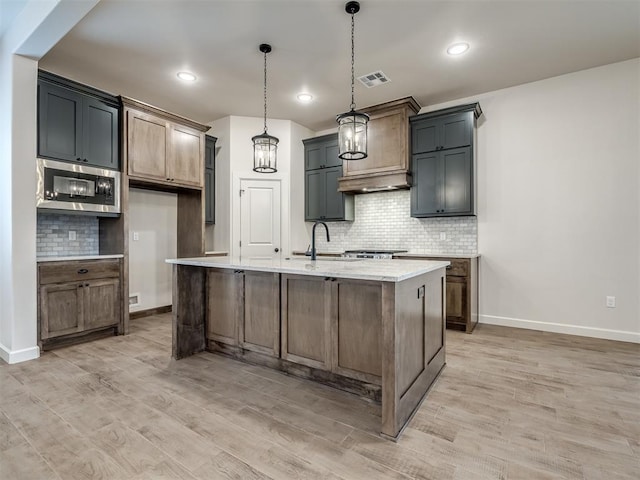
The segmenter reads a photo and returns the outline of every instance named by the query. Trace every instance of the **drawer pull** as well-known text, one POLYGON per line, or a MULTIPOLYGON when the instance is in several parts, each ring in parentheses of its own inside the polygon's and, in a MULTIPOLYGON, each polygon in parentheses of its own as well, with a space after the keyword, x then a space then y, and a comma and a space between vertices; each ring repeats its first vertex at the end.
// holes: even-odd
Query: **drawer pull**
POLYGON ((82 268, 77 271, 78 274, 84 274, 88 273, 88 269, 84 268, 82 268))

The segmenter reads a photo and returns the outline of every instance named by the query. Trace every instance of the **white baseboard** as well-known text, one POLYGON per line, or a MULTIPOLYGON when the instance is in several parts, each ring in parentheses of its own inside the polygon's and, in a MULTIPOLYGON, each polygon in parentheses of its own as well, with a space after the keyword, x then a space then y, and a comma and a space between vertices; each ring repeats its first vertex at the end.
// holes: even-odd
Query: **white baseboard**
POLYGON ((519 328, 566 334, 619 341, 635 343, 640 343, 640 332, 624 331, 591 327, 580 326, 520 319, 488 315, 479 315, 479 323, 519 328))
POLYGON ((40 354, 40 350, 38 346, 30 347, 25 349, 17 350, 10 350, 0 343, 0 358, 9 364, 13 364, 35 359, 39 358, 40 354))

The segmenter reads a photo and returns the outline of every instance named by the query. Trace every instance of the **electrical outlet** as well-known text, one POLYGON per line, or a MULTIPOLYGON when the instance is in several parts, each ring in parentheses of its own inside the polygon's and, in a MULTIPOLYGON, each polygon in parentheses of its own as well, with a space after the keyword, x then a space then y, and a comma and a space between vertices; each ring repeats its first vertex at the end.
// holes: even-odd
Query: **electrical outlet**
POLYGON ((614 296, 607 296, 606 299, 606 306, 609 308, 615 308, 616 306, 616 297, 614 296))
POLYGON ((68 236, 69 240, 76 240, 77 236, 75 231, 70 230, 68 233, 68 236))
POLYGON ((440 239, 441 241, 445 241, 447 238, 446 232, 440 232, 440 239))
POLYGON ((139 232, 133 232, 133 241, 139 241, 139 232))

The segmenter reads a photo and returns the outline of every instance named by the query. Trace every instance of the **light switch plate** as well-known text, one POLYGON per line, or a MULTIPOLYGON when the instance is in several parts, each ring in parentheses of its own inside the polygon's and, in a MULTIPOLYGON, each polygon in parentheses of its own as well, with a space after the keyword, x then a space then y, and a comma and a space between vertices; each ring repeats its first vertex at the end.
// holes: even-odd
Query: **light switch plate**
POLYGON ((606 299, 606 306, 609 308, 615 308, 616 306, 616 297, 614 296, 607 296, 606 299))
POLYGON ((133 232, 133 241, 139 241, 139 232, 133 232))
POLYGON ((68 235, 69 240, 73 240, 72 241, 77 239, 76 231, 69 230, 68 235))

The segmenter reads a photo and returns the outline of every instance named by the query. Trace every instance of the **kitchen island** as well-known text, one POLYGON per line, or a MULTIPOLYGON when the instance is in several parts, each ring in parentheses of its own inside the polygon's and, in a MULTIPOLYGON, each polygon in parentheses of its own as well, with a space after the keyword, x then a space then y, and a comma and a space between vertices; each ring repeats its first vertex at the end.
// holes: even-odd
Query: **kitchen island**
POLYGON ((449 261, 406 261, 329 258, 312 261, 305 258, 265 259, 222 257, 200 257, 166 260, 173 264, 173 358, 179 359, 204 351, 220 352, 248 362, 264 365, 372 398, 381 403, 381 435, 396 440, 445 364, 445 271, 449 261))

